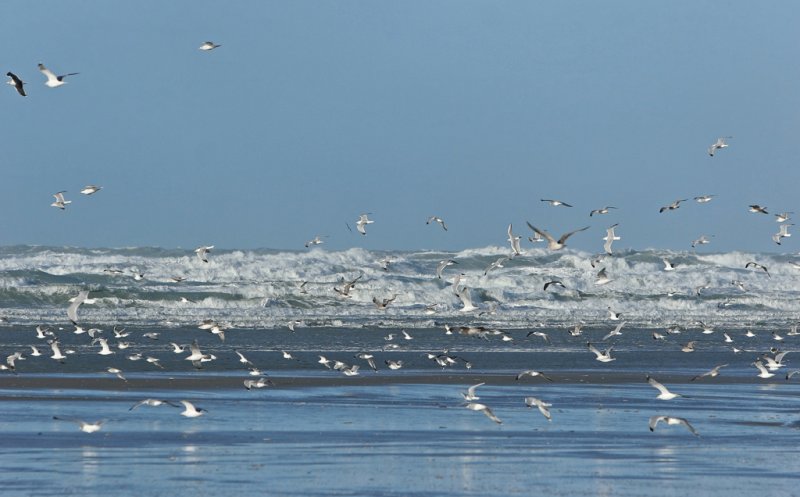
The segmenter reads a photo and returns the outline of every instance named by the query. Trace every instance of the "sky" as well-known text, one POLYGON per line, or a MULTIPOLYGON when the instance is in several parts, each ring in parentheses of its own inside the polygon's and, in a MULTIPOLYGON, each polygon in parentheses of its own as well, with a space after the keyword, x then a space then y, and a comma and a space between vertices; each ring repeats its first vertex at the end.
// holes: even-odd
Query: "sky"
POLYGON ((800 210, 800 177, 795 148, 800 130, 800 1, 475 1, 471 0, 345 1, 40 1, 0 2, 0 40, 4 73, 12 71, 26 81, 27 98, 20 97, 11 86, 0 86, 0 179, 0 245, 123 247, 133 246, 303 249, 304 242, 323 234, 326 249, 447 250, 507 245, 507 225, 525 238, 531 234, 524 221, 558 235, 587 225, 592 228, 569 239, 571 248, 599 252, 606 227, 618 222, 616 248, 690 250, 691 241, 703 234, 714 237, 698 251, 800 252, 800 234, 778 246, 770 238, 778 230, 773 213, 800 210), (47 88, 36 66, 40 61, 57 74, 79 72, 59 88, 47 88), (367 237, 348 230, 365 211, 372 214, 367 237), (731 136, 728 147, 710 158, 706 151, 719 136, 731 136), (64 211, 51 207, 53 193, 64 190, 70 203, 64 211), (90 198, 77 193, 87 183, 104 187, 90 198), (424 224, 430 214, 443 217, 449 229, 424 224), (618 207, 605 216, 589 216, 590 211, 607 205, 618 207), (687 198, 678 210, 659 213, 659 207, 687 198), (197 49, 206 39, 222 45, 209 53, 197 49), (748 213, 750 203, 766 206, 770 215, 748 213), (703 194, 717 195, 711 203, 699 204, 690 199, 703 194), (551 207, 541 199, 561 199, 574 207, 551 207))

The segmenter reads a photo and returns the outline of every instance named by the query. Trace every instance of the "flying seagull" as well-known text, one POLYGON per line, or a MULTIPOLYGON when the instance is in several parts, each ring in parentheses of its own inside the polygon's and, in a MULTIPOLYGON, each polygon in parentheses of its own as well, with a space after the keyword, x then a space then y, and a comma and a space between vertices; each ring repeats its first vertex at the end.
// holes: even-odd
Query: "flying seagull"
POLYGON ((666 206, 662 206, 659 210, 659 214, 665 211, 666 210, 674 210, 679 208, 680 207, 680 203, 685 201, 688 199, 679 199, 666 206))
POLYGON ((604 207, 599 209, 595 209, 591 211, 590 212, 590 217, 591 217, 595 214, 608 214, 610 208, 611 209, 616 209, 616 207, 610 206, 606 206, 604 207))
POLYGON ((527 225, 536 233, 546 239, 548 243, 548 249, 553 250, 559 250, 565 247, 567 239, 574 234, 578 232, 583 231, 589 228, 589 226, 566 233, 561 236, 557 241, 547 232, 534 227, 531 223, 526 221, 527 225))
POLYGON ((603 240, 605 240, 604 249, 607 254, 612 254, 612 244, 615 240, 619 240, 621 238, 615 235, 615 229, 618 225, 618 223, 607 228, 607 233, 603 240))
POLYGON ((656 388, 660 392, 656 398, 660 400, 671 400, 675 398, 680 397, 681 395, 670 392, 665 386, 648 375, 646 378, 648 382, 652 387, 656 388))
POLYGON ((548 408, 552 406, 552 404, 543 401, 535 397, 526 397, 524 400, 527 407, 532 408, 530 407, 536 406, 542 415, 549 421, 551 421, 551 416, 550 412, 548 408))
POLYGON ((715 196, 715 195, 711 194, 713 195, 703 195, 694 197, 694 200, 699 203, 707 203, 711 201, 715 196))
POLYGON ((658 416, 653 416, 649 418, 649 427, 650 431, 654 431, 658 423, 663 421, 668 425, 677 425, 681 424, 685 426, 694 436, 699 436, 699 434, 689 422, 684 418, 668 416, 664 415, 658 416))
POLYGON ((512 231, 512 224, 509 224, 507 229, 508 239, 512 249, 512 257, 523 254, 522 253, 520 245, 521 236, 515 236, 512 231))
POLYGON ((51 88, 55 88, 61 86, 67 82, 63 81, 65 77, 80 74, 78 73, 69 73, 62 75, 56 76, 53 72, 48 69, 41 63, 39 63, 38 67, 40 71, 47 79, 45 85, 51 88))
POLYGON ((542 202, 546 202, 550 204, 552 206, 560 206, 571 207, 573 206, 565 202, 559 200, 549 199, 541 199, 542 202))
POLYGON ((758 263, 751 261, 752 262, 747 262, 745 266, 746 269, 752 267, 756 268, 754 269, 759 269, 764 271, 769 278, 770 276, 767 267, 758 263))
POLYGON ((103 420, 97 421, 92 423, 81 420, 74 418, 66 418, 55 416, 52 418, 55 420, 68 421, 73 422, 78 424, 79 428, 82 432, 88 433, 92 433, 96 432, 100 430, 105 421, 103 420))
POLYGON ((728 364, 722 364, 715 367, 708 371, 694 377, 689 380, 691 381, 695 381, 702 378, 707 377, 715 377, 719 375, 719 370, 724 367, 728 367, 728 364))
POLYGON ((487 417, 493 421, 498 424, 502 424, 502 421, 493 413, 489 407, 483 404, 478 403, 474 403, 470 402, 465 407, 471 410, 483 412, 487 417))
POLYGON ((766 207, 758 205, 759 204, 753 204, 748 206, 749 208, 748 210, 753 213, 757 213, 768 214, 767 209, 766 207))
POLYGON ((52 207, 56 207, 62 210, 65 210, 66 205, 71 203, 71 201, 65 199, 63 194, 67 191, 60 191, 52 195, 56 199, 51 205, 52 207))
POLYGON ((67 310, 67 315, 71 322, 76 325, 78 320, 77 313, 78 308, 88 297, 90 291, 82 290, 73 300, 67 310))
POLYGON ((205 41, 198 49, 202 51, 210 51, 215 49, 221 46, 220 44, 215 44, 214 42, 210 41, 205 41))
POLYGON ((200 260, 205 263, 209 263, 207 256, 208 252, 209 252, 214 248, 213 244, 212 246, 202 246, 195 249, 195 252, 200 260))
POLYGON ((23 81, 17 76, 13 73, 9 71, 6 75, 11 79, 6 83, 15 87, 16 91, 22 96, 26 96, 26 94, 23 85, 24 87, 25 82, 23 81))
POLYGON ((91 195, 102 189, 102 187, 94 185, 87 185, 81 190, 80 191, 81 194, 86 195, 91 195))
POLYGON ((360 217, 356 223, 357 229, 358 232, 363 235, 366 235, 365 225, 374 223, 374 221, 369 219, 368 218, 369 213, 366 214, 361 214, 360 217))
POLYGON ((466 401, 479 400, 480 397, 476 395, 476 389, 481 386, 485 384, 485 381, 480 383, 476 384, 469 387, 466 392, 461 392, 461 394, 466 401))
POLYGON ((708 150, 708 154, 712 157, 714 156, 716 151, 723 148, 727 148, 729 146, 726 142, 726 139, 733 138, 729 136, 727 137, 722 137, 718 138, 716 142, 710 146, 708 150))
POLYGON ((437 216, 430 216, 427 220, 426 224, 430 224, 433 222, 440 224, 440 225, 444 231, 448 231, 445 223, 443 219, 437 216))

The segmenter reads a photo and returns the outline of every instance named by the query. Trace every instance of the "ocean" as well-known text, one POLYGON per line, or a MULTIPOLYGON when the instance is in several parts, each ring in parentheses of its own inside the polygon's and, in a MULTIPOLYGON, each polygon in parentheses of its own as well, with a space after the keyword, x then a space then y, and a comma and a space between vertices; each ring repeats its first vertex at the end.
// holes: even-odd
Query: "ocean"
POLYGON ((248 492, 280 496, 549 495, 675 495, 690 492, 724 496, 766 491, 776 495, 797 495, 800 375, 787 378, 796 368, 799 273, 792 255, 650 251, 623 252, 602 258, 578 251, 533 249, 484 274, 488 266, 509 251, 501 246, 457 252, 375 252, 359 249, 339 251, 212 250, 205 264, 190 250, 6 247, 0 250, 0 360, 19 352, 12 369, 0 371, 0 481, 4 495, 225 495, 248 492), (67 319, 69 299, 88 289, 90 298, 76 310, 78 328, 67 319), (476 308, 466 312, 452 285, 457 274, 476 308), (646 377, 655 378, 680 397, 661 401, 646 377), (695 433, 683 425, 649 424, 654 415, 686 419, 695 433), (183 399, 207 410, 198 418, 181 417, 183 399), (772 378, 759 378, 754 362, 766 362, 777 361, 772 378), (524 400, 531 395, 550 404, 550 420, 524 400), (78 420, 104 422, 96 433, 80 432, 78 420), (599 362, 589 346, 610 350, 611 362, 599 362), (465 406, 470 402, 488 406, 497 421, 465 406), (132 407, 150 397, 177 405, 132 407), (208 361, 187 361, 192 343, 208 361), (268 379, 266 387, 245 389, 245 380, 268 379), (358 278, 347 298, 333 290, 358 278), (469 386, 481 383, 472 402, 462 397, 469 386), (611 281, 597 286, 596 275, 603 267, 611 281), (442 260, 456 261, 436 277, 437 264, 442 260), (54 342, 65 358, 52 360, 54 342), (719 365, 719 376, 699 376, 719 365), (110 353, 103 355, 99 337, 106 340, 110 353), (396 297, 381 310, 374 302, 396 297), (665 272, 665 257, 677 267, 665 272), (757 261, 768 270, 744 266, 757 261), (528 369, 542 374, 517 377, 528 369))

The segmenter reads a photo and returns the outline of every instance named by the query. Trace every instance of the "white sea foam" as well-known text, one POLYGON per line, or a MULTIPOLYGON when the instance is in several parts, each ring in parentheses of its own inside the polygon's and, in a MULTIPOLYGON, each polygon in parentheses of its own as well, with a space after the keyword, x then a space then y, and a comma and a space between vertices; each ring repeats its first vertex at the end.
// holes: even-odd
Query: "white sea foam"
POLYGON ((593 254, 570 250, 551 252, 534 247, 484 276, 484 269, 499 256, 509 255, 509 248, 492 246, 455 252, 374 252, 362 249, 329 252, 318 247, 309 251, 214 251, 205 264, 191 250, 137 249, 91 249, 28 247, 4 247, 0 252, 0 293, 5 313, 14 323, 65 322, 68 299, 82 289, 89 289, 98 302, 81 308, 81 318, 91 323, 112 324, 117 322, 184 326, 206 318, 222 319, 240 327, 280 327, 295 319, 318 324, 374 325, 423 327, 442 322, 479 322, 507 328, 528 327, 535 323, 567 324, 582 321, 589 323, 605 322, 608 306, 623 314, 627 322, 654 327, 673 322, 687 323, 699 320, 732 325, 755 322, 792 322, 800 311, 800 271, 790 265, 791 256, 734 252, 698 255, 690 252, 630 251, 605 257, 592 268, 593 254), (461 284, 467 286, 480 311, 464 314, 450 284, 455 273, 466 273, 461 284), (332 288, 361 275, 349 298, 341 298, 332 288), (436 264, 442 259, 454 259, 459 263, 446 269, 442 281, 435 277, 436 264), (372 304, 373 297, 381 299, 397 295, 396 300, 383 311, 372 304), (613 281, 603 286, 595 285, 595 276, 602 266, 613 281), (543 283, 554 278, 562 281, 567 288, 543 290, 543 283), (762 271, 743 267, 752 260, 769 267, 771 278, 762 271), (667 257, 677 265, 677 271, 664 272, 661 257, 667 257), (388 270, 383 270, 378 261, 387 257, 392 260, 388 270), (427 314, 424 306, 436 304, 436 314, 427 314), (496 306, 496 313, 477 315, 492 305, 496 306), (731 281, 741 281, 747 291, 741 292, 731 281), (141 282, 132 278, 135 271, 146 275, 141 282), (187 281, 174 283, 173 276, 183 276, 187 281), (122 274, 103 272, 110 268, 121 270, 122 274), (191 299, 193 303, 180 303, 180 297, 191 299), (307 280, 304 294, 298 286, 307 280))

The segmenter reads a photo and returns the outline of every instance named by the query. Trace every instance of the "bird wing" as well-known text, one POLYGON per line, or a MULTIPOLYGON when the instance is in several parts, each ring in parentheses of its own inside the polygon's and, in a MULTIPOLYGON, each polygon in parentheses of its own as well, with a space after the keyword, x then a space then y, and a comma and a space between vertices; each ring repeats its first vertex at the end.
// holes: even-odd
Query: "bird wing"
POLYGON ((657 389, 662 394, 670 394, 671 392, 662 384, 653 378, 648 376, 647 379, 649 384, 653 387, 657 389))
POLYGON ((556 243, 556 240, 548 233, 535 227, 528 222, 526 220, 526 223, 529 227, 531 229, 537 234, 543 237, 550 243, 556 243))
POLYGON ((77 323, 78 318, 77 315, 77 310, 80 305, 88 298, 89 291, 83 291, 79 292, 79 294, 73 301, 67 310, 67 316, 73 323, 77 323))
POLYGON ((569 237, 578 232, 583 231, 589 228, 589 226, 585 226, 587 227, 582 228, 563 234, 558 241, 559 244, 564 244, 569 237))
POLYGON ((47 78, 48 82, 57 81, 59 81, 59 78, 42 64, 40 63, 38 66, 41 73, 47 78))

